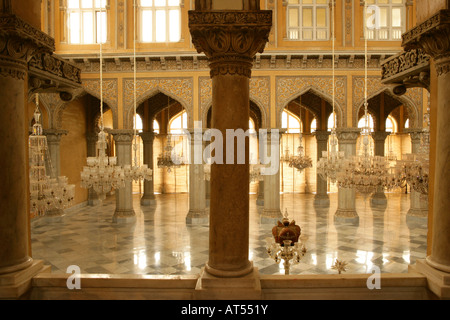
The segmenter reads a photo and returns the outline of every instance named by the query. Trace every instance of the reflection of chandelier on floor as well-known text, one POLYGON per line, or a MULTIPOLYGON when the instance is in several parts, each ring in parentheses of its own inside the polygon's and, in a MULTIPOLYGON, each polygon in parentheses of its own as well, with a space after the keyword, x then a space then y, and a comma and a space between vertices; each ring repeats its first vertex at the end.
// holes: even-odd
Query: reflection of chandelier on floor
MULTIPOLYGON (((125 186, 125 177, 123 168, 117 165, 117 157, 108 157, 106 152, 107 146, 106 134, 104 130, 103 111, 103 72, 102 39, 100 42, 100 121, 100 131, 98 134, 98 140, 96 144, 96 157, 87 157, 87 166, 84 166, 81 175, 81 187, 86 188, 92 188, 101 197, 113 189, 118 189, 125 186)), ((100 22, 100 29, 102 25, 100 22)))
POLYGON ((30 189, 30 197, 31 211, 35 212, 39 215, 44 215, 46 211, 54 209, 63 209, 68 207, 73 203, 75 192, 75 185, 68 185, 68 179, 64 175, 57 178, 51 178, 47 175, 46 166, 52 171, 52 165, 48 155, 47 139, 43 132, 42 126, 40 122, 41 115, 39 109, 39 95, 36 93, 36 108, 34 115, 35 124, 33 126, 33 131, 29 138, 30 189))

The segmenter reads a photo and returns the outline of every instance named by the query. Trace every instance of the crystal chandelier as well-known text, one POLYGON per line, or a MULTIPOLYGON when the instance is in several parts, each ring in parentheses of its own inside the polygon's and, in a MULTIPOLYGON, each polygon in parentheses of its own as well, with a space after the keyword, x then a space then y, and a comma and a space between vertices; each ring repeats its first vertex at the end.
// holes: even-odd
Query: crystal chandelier
POLYGON ((266 249, 268 254, 277 264, 283 261, 285 271, 285 275, 289 275, 291 265, 298 264, 306 253, 306 248, 299 238, 301 234, 301 228, 297 225, 296 225, 294 220, 290 221, 287 216, 287 208, 282 222, 278 221, 277 225, 272 228, 272 233, 273 237, 266 238, 266 249))
POLYGON ((353 188, 365 195, 373 193, 380 189, 389 188, 388 180, 391 172, 389 160, 388 162, 384 156, 374 156, 373 151, 373 139, 371 139, 371 129, 369 125, 368 103, 367 94, 367 31, 365 37, 365 74, 364 95, 365 99, 364 106, 364 125, 361 129, 360 140, 360 151, 358 155, 343 160, 341 169, 337 175, 338 186, 342 188, 353 188))
POLYGON ((117 165, 117 157, 108 157, 106 153, 107 147, 107 143, 106 134, 104 130, 103 111, 103 67, 102 45, 103 39, 101 39, 100 44, 100 117, 100 131, 98 134, 98 140, 96 144, 96 157, 87 157, 87 166, 84 166, 81 175, 81 187, 86 188, 92 188, 99 196, 103 196, 113 189, 118 189, 125 186, 125 176, 123 168, 117 165))
MULTIPOLYGON (((288 162, 289 166, 294 168, 298 170, 299 171, 301 171, 307 168, 311 168, 313 164, 312 165, 312 160, 309 156, 305 155, 302 140, 302 135, 301 130, 300 128, 299 137, 299 145, 297 150, 297 154, 290 157, 288 162)), ((300 105, 300 121, 301 119, 301 111, 302 107, 300 105)))
POLYGON ((54 209, 63 209, 68 207, 73 203, 75 192, 75 185, 68 185, 68 179, 64 176, 60 176, 56 178, 50 178, 46 172, 46 165, 52 171, 51 161, 48 156, 48 152, 47 139, 43 132, 42 126, 40 122, 41 115, 39 109, 39 95, 36 93, 36 108, 34 114, 34 118, 35 122, 32 133, 29 137, 30 191, 30 199, 31 211, 40 216, 44 215, 46 211, 54 209))
MULTIPOLYGON (((138 148, 139 148, 136 118, 137 112, 137 72, 136 49, 136 14, 134 9, 134 38, 133 61, 134 89, 134 107, 133 128, 134 132, 133 145, 133 165, 124 165, 124 172, 125 180, 139 182, 145 180, 152 180, 152 176, 153 170, 145 164, 141 165, 140 164, 138 153, 138 148)), ((136 9, 136 3, 134 3, 135 7, 136 9)))
POLYGON ((317 165, 317 172, 322 179, 326 181, 328 177, 332 183, 335 183, 337 178, 337 172, 341 171, 342 162, 344 158, 344 152, 338 150, 338 140, 336 132, 336 126, 337 122, 335 108, 335 31, 334 2, 331 9, 332 25, 332 106, 333 126, 329 139, 329 151, 322 151, 322 157, 318 160, 317 165))
POLYGON ((390 188, 403 187, 407 184, 415 191, 423 195, 428 195, 429 179, 429 159, 430 137, 430 119, 429 98, 427 112, 424 116, 424 118, 426 125, 422 132, 420 148, 417 153, 403 155, 402 159, 398 160, 393 173, 390 178, 389 182, 390 188))

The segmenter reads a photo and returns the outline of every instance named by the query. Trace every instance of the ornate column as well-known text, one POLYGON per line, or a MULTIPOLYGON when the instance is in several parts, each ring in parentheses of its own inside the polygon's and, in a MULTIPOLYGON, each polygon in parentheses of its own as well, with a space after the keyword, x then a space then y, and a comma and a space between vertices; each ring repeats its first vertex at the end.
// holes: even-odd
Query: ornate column
POLYGON ((402 46, 406 49, 415 48, 421 48, 433 58, 436 68, 437 80, 437 94, 436 127, 436 144, 434 167, 435 171, 431 181, 434 181, 434 186, 432 220, 431 253, 426 259, 426 264, 420 261, 417 262, 417 269, 425 274, 428 280, 430 289, 440 297, 450 299, 450 217, 449 213, 450 203, 450 156, 450 53, 450 10, 441 10, 426 21, 404 34, 402 46))
POLYGON ((186 219, 186 224, 195 224, 208 223, 209 218, 208 215, 208 211, 206 208, 206 196, 205 191, 206 187, 205 182, 203 162, 203 151, 204 147, 203 136, 203 130, 191 130, 190 149, 189 180, 189 210, 186 219), (201 164, 197 162, 196 160, 201 160, 201 164))
MULTIPOLYGON (((97 153, 96 144, 98 140, 98 134, 96 133, 92 133, 92 132, 86 134, 87 146, 87 157, 93 157, 97 156, 97 153)), ((102 199, 93 188, 89 188, 88 191, 88 205, 91 206, 95 206, 102 203, 102 199)), ((101 196, 105 197, 105 194, 101 196)))
POLYGON ((2 181, 0 197, 0 298, 7 299, 19 298, 29 288, 31 278, 43 269, 43 262, 38 260, 34 261, 31 257, 29 226, 29 187, 28 174, 29 170, 28 149, 27 105, 25 100, 27 85, 24 81, 28 79, 28 63, 34 53, 38 50, 50 52, 54 51, 54 40, 32 26, 11 13, 11 7, 0 7, 1 18, 0 25, 0 109, 2 114, 0 118, 0 135, 2 139, 0 146, 0 181, 2 181))
POLYGON ((60 168, 60 143, 62 135, 67 135, 68 131, 67 130, 51 129, 44 129, 44 135, 46 136, 52 168, 48 169, 54 169, 48 172, 51 178, 55 178, 61 175, 60 168))
MULTIPOLYGON (((355 190, 350 188, 338 188, 338 207, 335 213, 335 221, 342 222, 350 222, 355 224, 359 223, 359 217, 356 211, 355 206, 355 190)), ((337 129, 337 135, 339 146, 339 150, 344 152, 345 157, 348 157, 356 155, 356 142, 360 132, 360 128, 345 128, 341 129, 337 129)))
MULTIPOLYGON (((261 214, 261 223, 266 224, 271 224, 275 225, 277 222, 283 218, 283 215, 280 208, 280 172, 279 168, 280 164, 279 157, 278 158, 278 169, 275 174, 271 175, 264 175, 264 208, 261 214)), ((267 146, 264 146, 267 150, 264 150, 259 156, 265 156, 267 151, 267 156, 273 158, 271 151, 273 145, 278 151, 280 147, 280 142, 282 134, 276 129, 272 129, 267 131, 267 146), (276 130, 278 132, 278 136, 272 137, 272 130, 276 130)))
POLYGON ((233 150, 226 150, 226 130, 248 129, 249 109, 249 79, 251 75, 252 62, 256 53, 263 52, 272 24, 271 11, 259 11, 259 1, 245 0, 247 5, 251 2, 253 10, 246 10, 234 1, 196 1, 195 11, 189 11, 189 26, 193 44, 199 53, 204 52, 208 59, 212 81, 212 128, 220 131, 224 137, 222 146, 224 164, 213 163, 211 167, 211 184, 209 257, 201 281, 202 288, 208 289, 210 277, 219 278, 241 278, 235 283, 241 286, 248 284, 254 292, 255 279, 250 279, 248 283, 242 278, 254 271, 253 264, 248 260, 249 244, 249 139, 246 139, 245 164, 236 164, 238 147, 234 147, 234 164, 226 164, 226 153, 233 150))
MULTIPOLYGON (((426 201, 426 197, 415 191, 411 188, 410 197, 410 208, 407 213, 407 217, 415 217, 428 218, 428 202, 426 201)), ((411 149, 411 153, 417 153, 421 145, 422 134, 422 130, 418 129, 405 129, 404 132, 410 134, 412 147, 411 149)))
MULTIPOLYGON (((155 132, 142 132, 138 134, 141 136, 143 143, 143 163, 147 165, 150 169, 154 170, 153 158, 153 143, 155 136, 155 132)), ((156 201, 154 193, 154 172, 153 170, 152 176, 152 180, 144 180, 143 187, 144 185, 144 192, 141 198, 140 202, 142 206, 147 206, 156 204, 156 201)))
MULTIPOLYGON (((329 206, 330 202, 329 197, 327 192, 328 190, 327 180, 322 179, 317 173, 316 178, 316 193, 314 199, 314 204, 321 206, 329 206)), ((328 138, 331 132, 323 130, 317 130, 313 133, 316 138, 317 144, 317 160, 320 160, 323 151, 327 151, 328 145, 328 138)))
MULTIPOLYGON (((115 191, 116 201, 116 207, 113 218, 114 222, 135 222, 135 212, 133 208, 132 187, 132 181, 126 181, 124 187, 115 191)), ((113 136, 115 143, 117 159, 117 165, 121 166, 132 165, 132 145, 134 134, 134 130, 122 129, 108 130, 113 136)))
MULTIPOLYGON (((371 134, 373 139, 374 139, 374 155, 377 156, 384 156, 385 145, 385 141, 386 139, 390 134, 389 132, 383 131, 376 131, 371 134)), ((375 205, 386 205, 387 203, 387 199, 383 189, 379 188, 376 191, 373 195, 371 199, 371 203, 375 205)))

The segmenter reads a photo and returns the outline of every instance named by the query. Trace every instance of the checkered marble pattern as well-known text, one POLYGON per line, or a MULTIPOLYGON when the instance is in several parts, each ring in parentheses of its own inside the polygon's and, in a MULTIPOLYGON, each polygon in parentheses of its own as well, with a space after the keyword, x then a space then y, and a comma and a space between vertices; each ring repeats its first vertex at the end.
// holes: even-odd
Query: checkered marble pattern
MULTIPOLYGON (((145 207, 139 204, 140 194, 134 194, 135 223, 113 223, 112 218, 115 207, 115 196, 108 197, 100 205, 73 210, 62 217, 56 218, 41 217, 31 222, 32 258, 45 260, 54 273, 65 273, 69 266, 76 265, 85 273, 172 275, 198 274, 208 259, 209 229, 207 224, 187 225, 185 219, 189 206, 189 194, 172 194, 156 195, 157 205, 145 207)), ((356 224, 335 221, 334 214, 337 208, 337 193, 330 194, 330 206, 314 207, 314 194, 281 194, 281 208, 283 212, 287 209, 289 217, 302 227, 302 238, 308 251, 299 264, 292 266, 289 274, 332 274, 338 272, 331 268, 336 259, 347 262, 346 273, 369 273, 374 265, 387 273, 407 272, 408 265, 426 257, 427 218, 408 218, 409 194, 395 193, 387 194, 388 206, 373 206, 368 199, 357 196, 356 207, 360 221, 356 224)), ((262 274, 284 274, 283 263, 277 264, 267 255, 265 238, 271 237, 271 230, 274 224, 260 224, 260 214, 263 208, 256 205, 256 195, 250 195, 250 227, 249 258, 262 274)))

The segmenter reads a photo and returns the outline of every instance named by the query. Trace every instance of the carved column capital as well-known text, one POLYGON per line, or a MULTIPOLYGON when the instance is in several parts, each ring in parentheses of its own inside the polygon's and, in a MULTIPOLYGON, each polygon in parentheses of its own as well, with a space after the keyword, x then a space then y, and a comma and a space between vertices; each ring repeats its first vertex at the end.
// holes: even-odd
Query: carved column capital
POLYGON ((268 40, 272 24, 272 11, 266 10, 244 11, 195 11, 189 11, 189 27, 192 38, 192 42, 199 53, 205 53, 209 61, 209 65, 211 70, 211 77, 228 74, 232 75, 236 74, 250 77, 253 63, 253 59, 256 53, 262 53, 268 40))
POLYGON ((139 135, 141 137, 144 144, 146 143, 153 142, 154 139, 156 135, 154 132, 140 132, 139 135))
POLYGON ((134 136, 134 130, 122 129, 110 129, 112 130, 108 130, 108 133, 112 134, 115 142, 117 144, 131 144, 133 140, 134 136))
POLYGON ((409 134, 411 139, 412 143, 420 143, 422 138, 423 132, 423 130, 419 129, 404 129, 404 132, 409 134))
POLYGON ((402 36, 402 45, 405 49, 420 48, 434 59, 436 63, 436 68, 438 75, 447 74, 450 70, 450 10, 446 9, 447 10, 441 10, 436 14, 424 22, 413 28, 402 36))
POLYGON ((390 134, 390 132, 382 131, 375 131, 371 133, 371 135, 375 142, 384 142, 386 139, 390 134))
POLYGON ((361 130, 358 128, 344 128, 342 129, 337 129, 336 132, 339 144, 356 144, 357 138, 359 137, 361 130))
POLYGON ((48 143, 59 143, 63 135, 67 135, 68 133, 68 131, 67 130, 55 129, 44 129, 44 135, 46 136, 48 143))
POLYGON ((318 142, 322 141, 324 142, 328 141, 328 137, 329 137, 331 133, 330 131, 322 130, 316 130, 313 134, 318 142))

